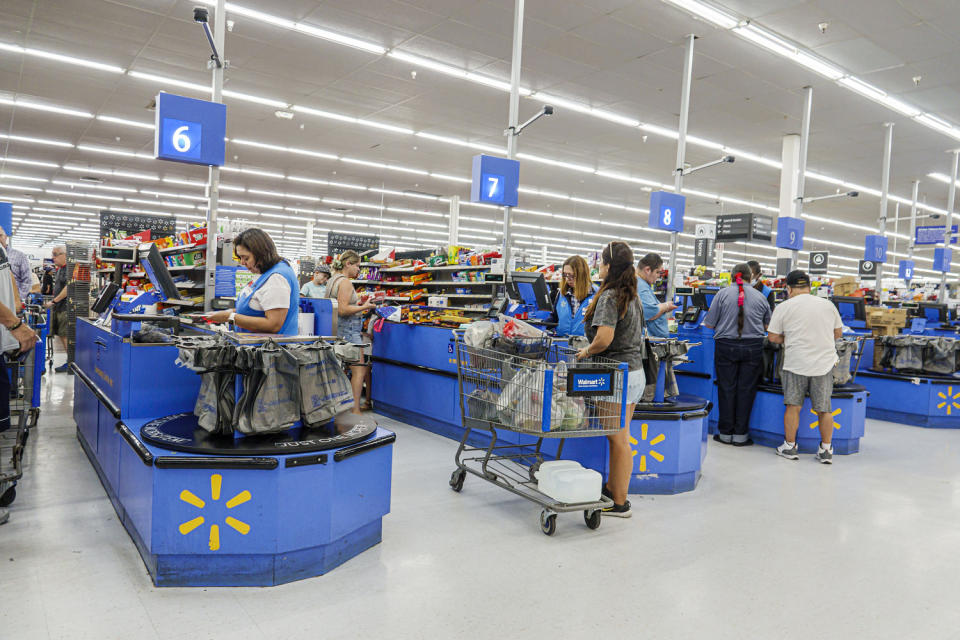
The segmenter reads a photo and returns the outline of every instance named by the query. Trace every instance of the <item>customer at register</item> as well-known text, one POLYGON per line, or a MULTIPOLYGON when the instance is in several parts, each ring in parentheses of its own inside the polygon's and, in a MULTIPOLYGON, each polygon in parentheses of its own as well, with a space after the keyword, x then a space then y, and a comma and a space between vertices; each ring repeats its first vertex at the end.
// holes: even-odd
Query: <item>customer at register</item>
POLYGON ((759 262, 755 260, 752 260, 747 263, 751 270, 751 282, 753 287, 762 293, 767 300, 772 310, 775 308, 775 302, 772 293, 772 289, 762 282, 762 271, 759 262))
POLYGON ((300 290, 301 297, 314 298, 326 298, 326 284, 330 278, 330 270, 328 266, 324 264, 316 267, 313 278, 302 286, 300 290))
MULTIPOLYGON (((602 252, 599 271, 602 282, 599 290, 585 312, 586 336, 592 342, 576 354, 577 359, 599 356, 628 364, 628 373, 625 414, 628 423, 614 435, 607 437, 610 450, 608 480, 602 490, 603 494, 613 500, 614 505, 603 510, 604 515, 619 517, 631 517, 631 505, 627 497, 633 466, 633 453, 630 446, 630 429, 629 422, 645 388, 645 379, 642 362, 644 355, 643 328, 643 311, 637 295, 637 280, 632 251, 627 243, 615 241, 607 245, 602 252)), ((597 399, 598 408, 618 426, 621 413, 620 397, 612 397, 607 400, 597 399)))
MULTIPOLYGON (((363 314, 376 308, 375 304, 368 302, 361 305, 352 281, 359 273, 360 256, 355 252, 348 249, 332 262, 333 275, 327 285, 327 297, 338 301, 338 318, 337 333, 338 337, 352 344, 361 344, 365 343, 362 333, 363 329, 363 314)), ((357 414, 372 408, 369 398, 370 391, 369 374, 369 355, 365 355, 363 362, 351 366, 351 384, 354 397, 353 413, 357 414), (361 405, 361 398, 365 380, 367 381, 368 395, 367 401, 361 405)))
POLYGON ((831 398, 833 390, 833 369, 838 360, 835 341, 842 336, 842 320, 836 308, 829 300, 811 295, 810 278, 804 271, 796 270, 788 275, 786 281, 789 298, 777 306, 770 321, 769 341, 784 344, 782 381, 785 409, 784 420, 785 442, 775 450, 779 456, 795 460, 799 458, 796 440, 800 412, 805 396, 809 395, 812 409, 818 416, 821 442, 816 455, 820 463, 831 464, 833 457, 832 438, 834 426, 831 410, 831 398))
MULTIPOLYGON (((27 325, 18 319, 16 315, 19 299, 16 283, 11 272, 11 266, 5 251, 0 246, 0 361, 0 366, 6 369, 6 353, 27 352, 35 346, 37 339, 36 333, 27 325)), ((0 377, 0 433, 10 428, 10 402, 11 378, 4 372, 0 377)), ((0 508, 0 526, 9 520, 9 509, 0 508)))
POLYGON ((659 302, 652 288, 661 277, 663 270, 663 260, 661 256, 655 253, 649 253, 640 259, 637 267, 638 273, 638 294, 642 305, 648 333, 652 337, 669 338, 668 315, 678 307, 671 301, 659 302))
POLYGON ((239 233, 234 240, 234 252, 241 264, 258 277, 246 285, 238 294, 236 308, 213 313, 206 317, 212 323, 232 322, 238 331, 293 336, 299 333, 299 298, 298 281, 292 267, 281 258, 271 237, 261 229, 253 228, 239 233))
POLYGON ((556 323, 555 331, 557 336, 584 336, 584 314, 597 291, 597 287, 590 280, 590 269, 585 259, 577 254, 568 258, 564 261, 561 272, 562 278, 553 301, 554 310, 550 319, 550 323, 556 323))
POLYGON ((716 295, 702 324, 706 327, 714 330, 715 344, 715 365, 718 390, 719 432, 714 437, 715 441, 736 446, 749 446, 753 444, 748 431, 749 420, 763 366, 763 345, 766 327, 770 322, 771 310, 762 294, 750 286, 751 270, 747 264, 738 264, 732 271, 733 284, 720 290, 716 295))

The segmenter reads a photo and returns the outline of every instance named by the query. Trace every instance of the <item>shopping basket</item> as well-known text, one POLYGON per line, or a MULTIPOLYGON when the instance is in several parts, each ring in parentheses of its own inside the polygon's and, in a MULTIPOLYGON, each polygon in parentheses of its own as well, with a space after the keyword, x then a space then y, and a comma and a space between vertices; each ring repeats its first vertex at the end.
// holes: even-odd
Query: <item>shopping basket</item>
POLYGON ((540 516, 541 530, 548 535, 555 533, 557 512, 583 511, 586 524, 592 529, 599 527, 602 509, 613 505, 605 496, 593 502, 571 504, 558 502, 540 491, 534 474, 545 458, 541 448, 545 439, 558 439, 556 457, 561 458, 564 439, 574 437, 594 437, 615 434, 623 428, 626 418, 627 364, 597 357, 577 362, 576 351, 551 343, 548 338, 505 343, 501 340, 487 348, 467 345, 457 337, 458 388, 464 432, 455 457, 456 467, 449 482, 454 491, 461 492, 467 472, 540 505, 543 509, 540 516), (497 431, 511 431, 536 437, 536 441, 523 444, 498 444, 497 431), (483 447, 467 445, 473 430, 489 431, 489 443, 483 447))

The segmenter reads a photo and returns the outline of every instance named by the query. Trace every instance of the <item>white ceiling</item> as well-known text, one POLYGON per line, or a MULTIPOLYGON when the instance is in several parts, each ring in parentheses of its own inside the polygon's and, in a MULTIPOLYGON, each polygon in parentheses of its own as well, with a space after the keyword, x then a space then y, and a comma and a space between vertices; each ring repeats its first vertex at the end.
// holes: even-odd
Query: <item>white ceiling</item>
MULTIPOLYGON (((896 122, 891 182, 893 194, 909 198, 912 179, 921 179, 921 200, 945 210, 947 187, 926 177, 929 172, 949 173, 949 149, 958 143, 659 0, 526 0, 522 83, 525 87, 673 130, 677 127, 684 34, 697 33, 689 134, 779 161, 782 135, 799 132, 803 85, 815 87, 808 169, 859 185, 879 189, 884 122, 896 122)), ((503 146, 508 100, 504 91, 227 12, 235 24, 226 44, 226 89, 481 144, 503 146)), ((856 0, 809 2, 782 0, 725 0, 725 6, 803 45, 883 89, 947 119, 960 122, 959 15, 952 0, 856 0)), ((469 185, 453 180, 237 144, 243 139, 466 178, 476 149, 298 112, 291 121, 274 117, 277 107, 228 98, 227 164, 290 176, 468 199, 469 185)), ((209 84, 207 43, 192 19, 192 3, 173 0, 5 0, 0 6, 0 42, 59 53, 203 85, 209 84)), ((509 79, 513 0, 287 0, 243 0, 241 6, 312 25, 505 81, 509 79)), ((197 167, 0 138, 0 196, 27 210, 20 242, 51 242, 92 229, 98 205, 192 214, 167 204, 200 201, 17 179, 12 176, 75 182, 88 172, 63 167, 126 171, 204 182, 207 171, 197 167), (45 168, 16 162, 24 159, 55 164, 45 168), (108 201, 96 194, 146 201, 108 201)), ((645 228, 649 193, 638 184, 523 160, 521 209, 542 214, 516 213, 516 239, 538 256, 545 243, 554 258, 622 236, 633 240, 636 248, 663 251, 668 237, 645 228), (530 193, 531 188, 609 204, 604 206, 530 193)), ((445 218, 395 210, 412 208, 445 215, 446 202, 225 171, 224 185, 293 195, 221 192, 222 208, 269 214, 258 221, 274 233, 289 256, 303 253, 304 220, 316 219, 318 244, 330 228, 379 233, 377 205, 385 204, 383 232, 407 247, 444 241, 445 218), (330 215, 331 199, 357 202, 345 220, 330 215)), ((677 147, 672 139, 557 106, 556 114, 533 125, 519 140, 520 152, 669 184, 677 147)), ((0 50, 0 98, 28 100, 146 123, 152 122, 151 100, 160 89, 203 97, 193 90, 0 50)), ((152 154, 152 130, 0 104, 0 133, 152 154)), ((706 219, 721 213, 778 206, 780 170, 742 159, 689 177, 684 187, 756 203, 752 207, 691 195, 687 217, 706 219)), ((853 269, 865 231, 808 219, 806 248, 848 257, 838 265, 853 269)), ((825 219, 874 226, 880 199, 866 194, 859 198, 812 204, 805 211, 825 219)), ((500 211, 464 206, 466 243, 495 244, 500 211)), ((105 186, 202 196, 202 187, 102 175, 105 186)), ((693 165, 717 158, 720 152, 689 144, 687 158, 693 165)), ((808 194, 831 193, 831 184, 808 180, 808 194)), ((739 248, 770 265, 773 250, 739 248)), ((541 102, 525 98, 520 114, 533 114, 541 102)), ((692 253, 692 237, 680 244, 684 258, 692 253)), ((246 212, 220 215, 258 220, 246 212)))

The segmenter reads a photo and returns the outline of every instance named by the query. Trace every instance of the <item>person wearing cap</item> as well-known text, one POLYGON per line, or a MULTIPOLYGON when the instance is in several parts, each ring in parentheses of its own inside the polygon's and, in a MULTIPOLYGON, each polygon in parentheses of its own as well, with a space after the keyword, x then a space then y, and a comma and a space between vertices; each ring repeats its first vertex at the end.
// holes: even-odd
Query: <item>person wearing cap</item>
POLYGON ((750 266, 752 274, 752 286, 757 290, 761 292, 768 301, 772 311, 775 307, 775 304, 772 289, 763 282, 761 266, 759 262, 755 260, 751 260, 746 263, 750 266))
POLYGON ((311 281, 309 281, 302 286, 300 292, 301 297, 312 298, 326 298, 326 284, 330 277, 330 270, 327 265, 323 264, 317 267, 311 281))
POLYGON ((731 274, 733 283, 717 292, 702 325, 714 330, 715 346, 715 365, 718 390, 718 408, 719 414, 718 433, 713 437, 716 442, 738 446, 748 446, 753 444, 748 431, 749 420, 763 367, 763 343, 771 316, 770 307, 762 294, 750 286, 751 268, 746 263, 736 265, 731 274))
POLYGON ((842 321, 836 308, 829 300, 811 295, 810 277, 802 270, 794 270, 786 277, 788 299, 776 307, 769 325, 769 341, 783 345, 783 372, 781 380, 783 388, 785 409, 784 418, 785 442, 777 448, 776 453, 785 458, 795 460, 799 458, 796 440, 800 412, 805 396, 810 395, 812 409, 818 416, 821 442, 816 455, 820 463, 831 464, 833 457, 832 438, 834 426, 831 410, 831 399, 833 388, 833 369, 838 361, 835 342, 842 334, 842 321))

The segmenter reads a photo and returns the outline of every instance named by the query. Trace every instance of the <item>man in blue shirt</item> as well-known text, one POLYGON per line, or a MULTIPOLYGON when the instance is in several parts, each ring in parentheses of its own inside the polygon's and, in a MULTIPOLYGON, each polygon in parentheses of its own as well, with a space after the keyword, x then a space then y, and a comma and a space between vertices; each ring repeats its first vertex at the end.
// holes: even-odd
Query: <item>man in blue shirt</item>
POLYGON ((669 338, 668 322, 668 314, 678 307, 670 301, 660 303, 653 291, 652 287, 662 275, 663 259, 658 254, 649 253, 638 262, 638 294, 643 310, 649 336, 654 337, 669 338))

